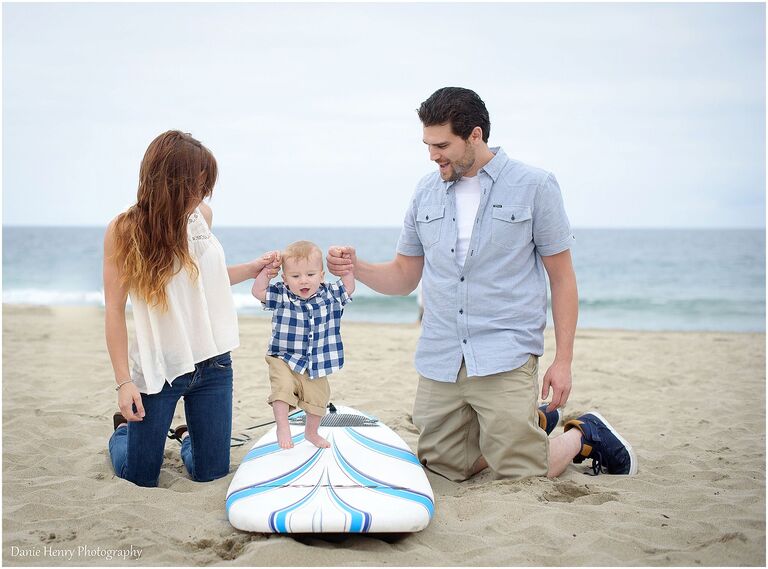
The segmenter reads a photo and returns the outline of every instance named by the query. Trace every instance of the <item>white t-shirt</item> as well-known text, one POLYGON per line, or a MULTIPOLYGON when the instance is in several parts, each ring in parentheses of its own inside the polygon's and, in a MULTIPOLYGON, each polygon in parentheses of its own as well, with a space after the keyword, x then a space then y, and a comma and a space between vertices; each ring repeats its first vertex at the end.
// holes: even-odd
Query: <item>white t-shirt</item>
POLYGON ((160 392, 166 381, 170 383, 176 378, 195 369, 195 364, 239 347, 238 322, 222 246, 210 230, 200 211, 196 209, 188 221, 189 253, 200 269, 196 281, 191 280, 187 271, 183 269, 172 277, 166 286, 168 310, 163 312, 154 306, 148 306, 143 299, 130 295, 135 325, 135 337, 129 353, 132 379, 141 393, 152 394, 160 392))
POLYGON ((481 198, 481 191, 480 182, 477 176, 472 177, 463 177, 453 185, 456 203, 456 215, 458 234, 455 250, 456 262, 463 267, 468 252, 470 240, 481 198))

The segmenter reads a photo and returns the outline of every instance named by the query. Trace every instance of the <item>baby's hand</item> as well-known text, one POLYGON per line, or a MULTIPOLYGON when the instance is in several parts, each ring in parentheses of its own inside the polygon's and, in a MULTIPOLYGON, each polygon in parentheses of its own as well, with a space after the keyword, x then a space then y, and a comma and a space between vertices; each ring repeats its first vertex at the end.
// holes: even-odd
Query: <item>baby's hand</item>
POLYGON ((271 251, 266 253, 259 258, 259 265, 262 265, 256 273, 259 274, 266 269, 269 279, 276 277, 281 263, 281 255, 280 251, 271 251))

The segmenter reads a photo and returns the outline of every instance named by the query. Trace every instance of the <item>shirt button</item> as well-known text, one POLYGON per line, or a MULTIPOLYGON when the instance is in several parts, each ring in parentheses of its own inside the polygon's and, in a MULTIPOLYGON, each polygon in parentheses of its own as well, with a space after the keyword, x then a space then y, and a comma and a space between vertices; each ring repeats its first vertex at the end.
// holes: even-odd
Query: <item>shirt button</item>
POLYGON ((451 219, 454 221, 456 221, 455 217, 451 219))
POLYGON ((453 248, 452 247, 451 251, 453 254, 455 252, 453 248))
POLYGON ((465 338, 463 341, 464 344, 467 344, 467 340, 465 338))
POLYGON ((459 314, 463 314, 463 309, 460 309, 459 312, 459 314))
POLYGON ((466 279, 462 276, 461 278, 460 278, 461 283, 462 282, 466 279))

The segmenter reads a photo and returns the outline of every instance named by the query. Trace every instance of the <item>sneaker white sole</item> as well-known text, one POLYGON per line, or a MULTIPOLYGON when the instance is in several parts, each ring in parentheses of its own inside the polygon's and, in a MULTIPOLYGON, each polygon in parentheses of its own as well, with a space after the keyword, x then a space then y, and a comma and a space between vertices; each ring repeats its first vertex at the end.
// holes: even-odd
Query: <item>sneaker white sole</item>
POLYGON ((637 473, 638 463, 636 455, 632 447, 628 441, 622 437, 602 415, 596 411, 593 410, 586 413, 594 416, 598 418, 613 434, 625 447, 630 457, 630 472, 626 475, 634 475, 637 473))
POLYGON ((557 408, 556 410, 557 414, 557 423, 556 421, 554 428, 553 426, 552 433, 556 427, 562 423, 562 412, 561 408, 557 408))

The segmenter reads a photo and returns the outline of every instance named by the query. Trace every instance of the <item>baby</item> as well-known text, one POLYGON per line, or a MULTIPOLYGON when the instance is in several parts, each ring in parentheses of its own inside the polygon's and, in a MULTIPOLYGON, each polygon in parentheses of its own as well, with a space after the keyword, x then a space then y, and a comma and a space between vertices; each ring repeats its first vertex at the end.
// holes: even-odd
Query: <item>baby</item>
POLYGON ((279 446, 284 449, 293 447, 288 417, 291 408, 299 407, 306 412, 305 439, 320 448, 330 447, 328 441, 319 435, 318 429, 330 397, 330 390, 327 375, 340 369, 344 362, 340 325, 344 305, 350 301, 355 287, 354 275, 350 272, 334 283, 324 283, 323 255, 318 246, 308 241, 300 241, 290 244, 273 264, 281 261, 283 281, 271 285, 267 266, 258 275, 252 288, 252 294, 264 304, 264 309, 274 311, 272 321, 272 336, 266 358, 269 368, 271 391, 268 401, 272 406, 275 418, 279 446))

